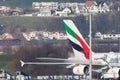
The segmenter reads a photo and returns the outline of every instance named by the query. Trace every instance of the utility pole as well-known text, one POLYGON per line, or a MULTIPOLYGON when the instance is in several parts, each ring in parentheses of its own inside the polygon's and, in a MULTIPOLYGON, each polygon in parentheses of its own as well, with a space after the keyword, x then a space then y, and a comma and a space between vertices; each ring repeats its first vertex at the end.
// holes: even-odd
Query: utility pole
POLYGON ((89 18, 89 39, 90 51, 90 62, 89 67, 90 65, 89 74, 89 80, 92 80, 92 55, 91 48, 92 50, 91 46, 92 48, 91 42, 92 44, 92 28, 91 17, 92 15, 90 13, 89 18))
POLYGON ((119 49, 119 53, 120 51, 120 35, 118 38, 119 42, 118 43, 119 49))

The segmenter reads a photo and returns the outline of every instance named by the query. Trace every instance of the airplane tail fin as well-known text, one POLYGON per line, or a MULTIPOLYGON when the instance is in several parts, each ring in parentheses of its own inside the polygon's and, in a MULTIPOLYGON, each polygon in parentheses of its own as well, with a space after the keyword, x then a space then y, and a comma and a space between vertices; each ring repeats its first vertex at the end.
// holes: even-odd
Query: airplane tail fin
POLYGON ((65 29, 66 29, 67 37, 68 35, 68 40, 69 40, 74 52, 76 58, 77 57, 83 57, 83 55, 86 59, 90 59, 90 49, 87 43, 83 37, 80 32, 75 25, 72 20, 63 20, 65 29), (84 55, 83 53, 84 51, 84 55))

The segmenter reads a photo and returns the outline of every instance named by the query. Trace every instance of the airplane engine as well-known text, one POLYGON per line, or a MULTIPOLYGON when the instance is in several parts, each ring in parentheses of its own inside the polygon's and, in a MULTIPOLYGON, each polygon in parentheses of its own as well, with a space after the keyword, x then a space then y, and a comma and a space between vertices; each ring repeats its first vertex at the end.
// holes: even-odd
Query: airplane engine
POLYGON ((101 78, 106 79, 113 79, 111 78, 115 79, 120 78, 120 68, 115 67, 110 69, 106 72, 107 73, 102 74, 101 78))
POLYGON ((79 75, 87 75, 89 72, 89 66, 84 65, 80 65, 73 68, 73 73, 79 75))

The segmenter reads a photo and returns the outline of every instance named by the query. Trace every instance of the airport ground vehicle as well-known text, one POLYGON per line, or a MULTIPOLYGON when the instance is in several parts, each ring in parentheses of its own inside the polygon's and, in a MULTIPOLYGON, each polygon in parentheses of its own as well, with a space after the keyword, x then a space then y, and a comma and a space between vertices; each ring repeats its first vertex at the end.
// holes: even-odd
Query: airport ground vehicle
POLYGON ((31 78, 29 75, 21 71, 17 71, 16 74, 16 80, 30 80, 31 78))
POLYGON ((0 72, 0 80, 14 80, 15 78, 12 74, 7 71, 8 70, 1 69, 0 72))

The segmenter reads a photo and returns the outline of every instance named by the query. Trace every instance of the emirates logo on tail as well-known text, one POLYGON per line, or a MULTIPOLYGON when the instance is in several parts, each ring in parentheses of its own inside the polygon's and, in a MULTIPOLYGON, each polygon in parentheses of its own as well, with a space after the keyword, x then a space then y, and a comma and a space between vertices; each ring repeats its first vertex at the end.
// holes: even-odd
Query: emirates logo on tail
MULTIPOLYGON (((66 30, 67 35, 71 45, 74 49, 80 52, 82 51, 84 52, 85 58, 89 60, 90 58, 90 49, 86 42, 82 36, 80 32, 74 24, 73 21, 69 20, 64 20, 64 26, 66 30)), ((80 54, 81 54, 82 53, 80 53, 80 54)))

